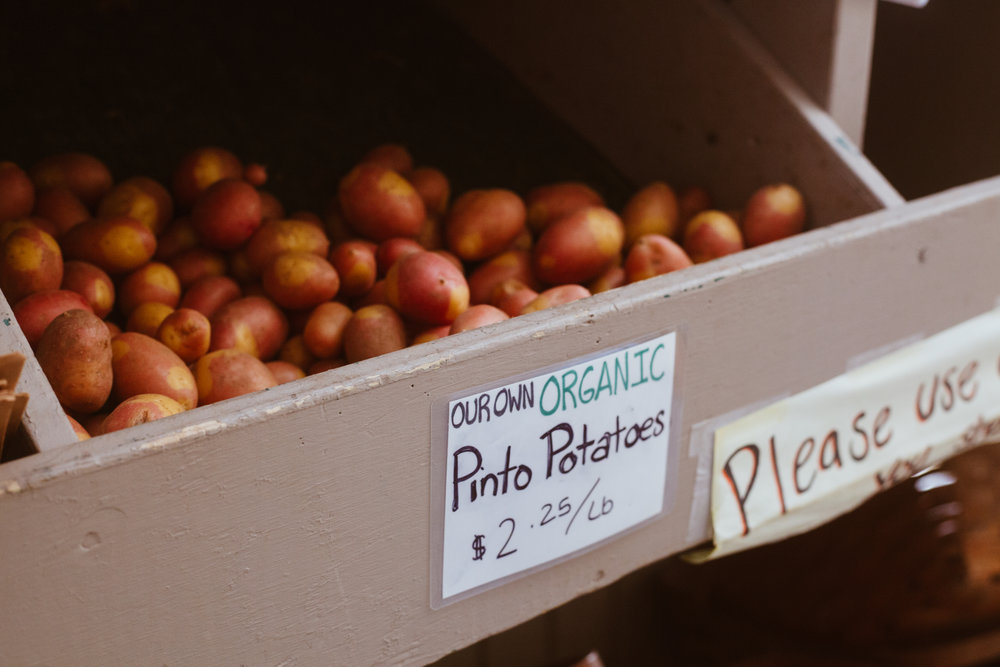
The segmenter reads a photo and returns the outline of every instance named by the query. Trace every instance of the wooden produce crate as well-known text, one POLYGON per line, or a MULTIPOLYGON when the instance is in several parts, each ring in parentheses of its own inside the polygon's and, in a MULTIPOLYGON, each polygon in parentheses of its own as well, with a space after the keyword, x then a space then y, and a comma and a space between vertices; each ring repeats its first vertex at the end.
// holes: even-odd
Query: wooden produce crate
POLYGON ((830 119, 788 80, 720 2, 659 3, 648 0, 613 8, 604 2, 575 3, 572 15, 552 15, 548 2, 442 7, 432 11, 406 3, 375 8, 362 17, 290 3, 257 14, 229 5, 99 3, 46 26, 54 48, 24 56, 25 40, 7 42, 29 73, 3 71, 19 102, 2 108, 15 162, 62 148, 106 154, 114 173, 139 173, 149 157, 163 170, 190 145, 217 142, 253 159, 273 157, 274 188, 304 207, 366 148, 389 137, 410 143, 416 155, 456 176, 456 190, 492 183, 517 189, 569 177, 596 182, 617 204, 633 188, 655 178, 707 185, 723 206, 736 206, 763 181, 791 180, 806 193, 814 229, 800 236, 546 311, 444 339, 81 443, 53 442, 36 430, 39 453, 0 465, 0 579, 4 587, 0 658, 10 664, 204 663, 425 664, 594 590, 708 537, 707 520, 695 511, 697 456, 687 446, 694 423, 831 378, 860 354, 947 326, 993 305, 998 275, 990 259, 999 184, 985 183, 907 206, 830 119), (678 341, 666 511, 635 530, 557 565, 436 609, 431 607, 433 488, 444 462, 432 456, 433 422, 441 401, 452 395, 673 331, 678 341), (299 182, 294 167, 305 156, 318 167, 299 182), (52 82, 30 74, 60 60, 52 82))

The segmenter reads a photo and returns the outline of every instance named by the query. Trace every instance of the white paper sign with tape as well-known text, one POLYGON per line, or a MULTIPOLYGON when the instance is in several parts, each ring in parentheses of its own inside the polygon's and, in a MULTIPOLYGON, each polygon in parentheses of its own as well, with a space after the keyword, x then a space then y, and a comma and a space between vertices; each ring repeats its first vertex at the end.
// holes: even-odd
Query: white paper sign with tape
POLYGON ((605 541, 662 513, 664 504, 675 371, 676 333, 670 333, 490 387, 484 387, 453 397, 438 407, 438 424, 446 417, 446 457, 431 483, 437 487, 432 514, 438 517, 439 558, 432 576, 432 605, 437 606, 481 588, 554 562, 605 541))

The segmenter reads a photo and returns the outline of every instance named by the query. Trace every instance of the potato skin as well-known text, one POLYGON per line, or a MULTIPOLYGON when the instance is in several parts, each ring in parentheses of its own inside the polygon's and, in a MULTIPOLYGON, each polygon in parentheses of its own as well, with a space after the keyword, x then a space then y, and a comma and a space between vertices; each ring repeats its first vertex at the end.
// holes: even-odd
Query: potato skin
POLYGON ((117 306, 120 313, 127 318, 139 304, 147 302, 156 302, 165 304, 173 308, 178 305, 181 295, 181 284, 176 272, 168 265, 162 262, 152 261, 121 278, 117 291, 117 306))
POLYGON ((245 248, 247 266, 252 276, 260 275, 264 268, 274 256, 287 251, 296 251, 309 252, 325 257, 329 255, 330 243, 323 229, 312 222, 288 217, 287 219, 266 220, 254 232, 247 242, 245 248))
POLYGON ((61 313, 46 327, 36 347, 36 356, 39 364, 63 407, 78 414, 87 414, 98 411, 109 398, 112 390, 112 350, 110 333, 102 320, 90 311, 75 309, 61 313))
POLYGON ((143 223, 158 237, 173 217, 173 200, 165 187, 154 179, 143 176, 136 176, 118 182, 106 193, 102 196, 97 208, 97 215, 101 217, 124 216, 131 217, 143 223))
POLYGON ((518 236, 526 226, 526 207, 520 196, 509 190, 496 188, 466 191, 456 199, 448 213, 445 224, 445 236, 448 249, 462 260, 471 262, 484 260, 503 252, 518 236))
POLYGON ((352 240, 340 243, 332 248, 329 255, 329 261, 337 271, 341 281, 339 295, 343 298, 350 299, 364 295, 371 289, 378 277, 378 270, 376 254, 377 246, 373 242, 362 240, 352 240))
POLYGON ((680 211, 677 196, 673 189, 664 182, 656 181, 645 186, 631 196, 623 208, 621 217, 625 228, 626 247, 630 246, 640 236, 647 233, 658 233, 671 238, 678 238, 680 234, 680 211))
POLYGON ((101 433, 109 433, 156 420, 186 411, 184 406, 169 396, 153 393, 147 393, 132 396, 119 403, 104 419, 101 429, 101 433))
POLYGON ((387 302, 409 320, 425 324, 449 324, 469 306, 469 288, 464 275, 454 264, 444 257, 432 251, 420 251, 405 256, 391 267, 385 279, 385 294, 387 302))
POLYGON ((694 263, 700 263, 740 251, 744 248, 743 237, 737 222, 729 215, 721 211, 710 209, 697 214, 686 224, 683 241, 683 248, 694 263))
POLYGON ((265 363, 267 367, 272 373, 277 383, 281 384, 303 378, 307 375, 304 370, 298 366, 289 362, 278 360, 273 360, 265 363))
POLYGON ((691 266, 693 262, 680 245, 668 237, 658 234, 646 234, 638 238, 626 255, 623 265, 628 283, 632 283, 659 275, 691 266))
POLYGON ((58 243, 50 234, 35 226, 28 226, 13 230, 0 244, 0 289, 11 304, 34 292, 59 288, 63 278, 64 264, 62 253, 58 243))
POLYGON ((82 222, 72 227, 60 237, 60 242, 65 258, 87 261, 98 266, 111 275, 116 276, 136 270, 151 260, 156 250, 156 238, 147 226, 133 218, 121 216, 106 218, 96 218, 82 222))
POLYGON ((241 179, 225 178, 214 183, 201 193, 195 201, 190 214, 192 224, 198 233, 199 237, 207 247, 222 250, 231 250, 243 245, 262 224, 263 209, 260 195, 254 187, 241 179))
POLYGON ((347 323, 343 335, 345 359, 350 363, 360 361, 407 347, 407 336, 404 322, 398 313, 388 305, 375 304, 358 309, 347 323))
POLYGON ((742 228, 747 247, 753 247, 800 233, 804 230, 806 215, 804 199, 798 189, 788 183, 779 183, 761 187, 751 195, 744 208, 742 219, 742 228))
POLYGON ((317 305, 309 315, 302 334, 303 344, 310 354, 317 358, 322 359, 342 356, 343 350, 344 331, 353 314, 352 310, 342 303, 331 301, 317 305))
POLYGON ((33 212, 34 216, 47 220, 56 227, 56 236, 60 237, 73 227, 91 218, 90 211, 77 195, 68 188, 58 186, 37 189, 33 212))
POLYGON ((531 268, 531 252, 517 249, 504 252, 477 266, 468 276, 468 281, 470 292, 470 304, 489 303, 494 289, 501 282, 510 278, 515 278, 530 286, 537 286, 531 268))
POLYGON ((191 308, 200 312, 210 319, 222 305, 244 296, 242 289, 236 281, 229 276, 221 275, 209 275, 199 279, 189 286, 184 292, 178 305, 181 308, 191 308))
POLYGON ((113 178, 109 168, 98 158, 88 153, 70 152, 47 156, 30 166, 28 172, 37 190, 53 187, 66 187, 79 197, 88 208, 94 208, 100 199, 113 186, 113 178))
POLYGON ((610 265, 619 260, 625 239, 624 227, 620 218, 612 210, 602 207, 587 207, 578 210, 551 223, 537 240, 532 253, 534 275, 542 282, 549 285, 573 283, 585 283, 595 278, 610 265))
POLYGON ((113 394, 120 401, 139 394, 154 393, 166 395, 180 403, 186 409, 193 409, 198 403, 198 392, 194 377, 186 363, 164 344, 148 335, 127 331, 116 335, 111 340, 113 379, 113 394))
POLYGON ((376 163, 369 162, 357 165, 339 182, 338 195, 340 211, 346 221, 358 234, 372 241, 379 242, 397 236, 416 237, 420 231, 426 216, 425 206, 415 188, 398 172, 376 163))
POLYGON ((156 331, 155 338, 165 345, 181 358, 185 363, 190 364, 208 352, 211 339, 211 328, 210 321, 205 315, 198 311, 190 308, 178 308, 163 319, 156 331))
POLYGON ((83 296, 69 290, 56 289, 36 292, 22 299, 12 306, 12 310, 19 327, 32 348, 36 346, 45 329, 57 315, 69 310, 80 309, 92 312, 92 308, 83 296))
POLYGON ((604 206, 604 199, 596 190, 582 182, 568 181, 538 186, 529 191, 525 199, 527 210, 527 226, 533 233, 539 234, 553 222, 582 208, 593 206, 604 206))
POLYGON ((524 307, 538 296, 538 292, 518 278, 507 278, 498 283, 491 294, 489 303, 497 307, 512 317, 520 315, 524 307))
POLYGON ((287 316, 267 297, 252 295, 236 299, 220 307, 211 319, 212 335, 210 350, 233 348, 246 352, 262 360, 267 361, 274 357, 288 336, 289 326, 287 316))
POLYGON ((340 285, 340 280, 336 270, 323 256, 303 251, 286 251, 274 256, 265 267, 261 277, 261 283, 266 294, 280 307, 288 309, 307 309, 332 299, 337 295, 340 285))
POLYGON ((197 383, 197 393, 199 405, 206 405, 278 385, 274 375, 264 362, 254 356, 242 351, 230 348, 212 351, 200 358, 194 365, 194 373, 197 383))
POLYGON ((521 314, 525 314, 564 304, 573 301, 591 296, 590 291, 585 287, 576 283, 555 286, 543 291, 534 299, 526 304, 521 310, 521 314))
POLYGON ((167 304, 154 301, 141 303, 132 310, 125 323, 125 331, 141 333, 154 338, 158 329, 162 323, 175 309, 167 304))
POLYGON ((216 146, 202 146, 191 151, 183 156, 175 168, 171 180, 171 188, 177 207, 183 210, 189 209, 201 193, 217 181, 227 178, 241 178, 243 174, 243 165, 240 159, 229 150, 216 146))
POLYGON ((88 262, 77 260, 64 261, 63 279, 60 288, 64 290, 70 290, 83 296, 90 305, 95 315, 103 319, 111 312, 114 306, 116 297, 116 291, 114 283, 108 274, 97 266, 88 262))
POLYGON ((10 161, 0 161, 0 222, 22 218, 30 215, 34 207, 35 197, 35 187, 26 171, 17 164, 10 161))
POLYGON ((406 176, 418 193, 422 200, 429 216, 442 217, 448 209, 451 192, 450 180, 440 169, 428 166, 422 166, 416 168, 406 176))
POLYGON ((510 319, 509 315, 502 310, 494 306, 487 304, 477 304, 471 306, 454 320, 450 327, 449 334, 455 334, 464 331, 484 326, 505 320, 510 319))

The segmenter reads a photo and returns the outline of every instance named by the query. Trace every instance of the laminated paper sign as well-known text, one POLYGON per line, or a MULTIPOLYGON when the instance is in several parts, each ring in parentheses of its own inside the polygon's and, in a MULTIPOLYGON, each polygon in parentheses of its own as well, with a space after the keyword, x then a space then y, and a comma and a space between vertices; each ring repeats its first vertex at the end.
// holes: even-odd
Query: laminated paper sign
POLYGON ((997 439, 1000 434, 1000 311, 991 311, 728 424, 715 432, 711 507, 715 548, 703 557, 717 557, 807 531, 855 507, 875 493, 900 482, 965 449, 997 439))
POLYGON ((432 606, 439 606, 575 555, 656 517, 664 510, 675 369, 676 332, 645 340, 450 397, 436 407, 435 465, 432 469, 432 516, 435 523, 432 532, 432 606))

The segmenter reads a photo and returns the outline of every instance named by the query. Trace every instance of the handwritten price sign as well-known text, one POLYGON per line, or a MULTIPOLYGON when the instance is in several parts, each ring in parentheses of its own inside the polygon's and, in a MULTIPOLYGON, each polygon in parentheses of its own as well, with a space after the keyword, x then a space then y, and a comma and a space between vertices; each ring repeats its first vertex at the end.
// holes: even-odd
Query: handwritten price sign
POLYGON ((447 419, 444 465, 432 481, 438 491, 432 513, 439 518, 440 555, 433 593, 435 606, 507 578, 534 570, 599 543, 662 513, 664 502, 677 334, 670 334, 497 386, 483 388, 452 398, 438 409, 438 424, 447 419))
POLYGON ((740 419, 716 431, 713 469, 712 510, 715 547, 710 558, 727 554, 809 530, 857 506, 867 498, 967 448, 1000 439, 1000 312, 994 310, 740 419))

